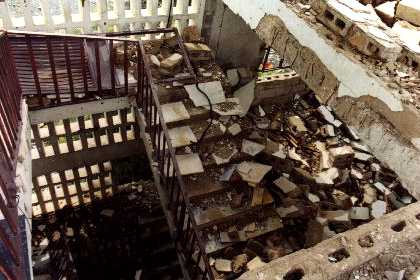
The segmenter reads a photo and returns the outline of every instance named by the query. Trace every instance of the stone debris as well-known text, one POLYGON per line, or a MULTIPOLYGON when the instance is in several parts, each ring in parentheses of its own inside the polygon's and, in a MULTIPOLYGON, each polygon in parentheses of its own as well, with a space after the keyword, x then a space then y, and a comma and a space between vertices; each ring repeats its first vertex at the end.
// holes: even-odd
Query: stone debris
POLYGON ((181 54, 175 53, 173 54, 167 58, 161 61, 159 66, 168 70, 172 70, 173 69, 181 64, 183 60, 183 56, 181 54))

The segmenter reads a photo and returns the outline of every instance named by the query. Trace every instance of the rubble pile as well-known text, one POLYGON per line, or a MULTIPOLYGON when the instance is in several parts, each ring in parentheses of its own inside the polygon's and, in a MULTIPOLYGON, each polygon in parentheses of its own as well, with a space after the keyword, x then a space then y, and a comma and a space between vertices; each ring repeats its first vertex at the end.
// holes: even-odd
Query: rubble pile
POLYGON ((312 1, 300 0, 289 0, 287 4, 294 9, 299 16, 303 18, 328 38, 328 40, 347 53, 356 60, 360 62, 379 78, 385 81, 390 88, 399 90, 401 99, 407 104, 413 105, 416 109, 420 110, 420 70, 419 66, 420 60, 420 28, 415 19, 420 18, 420 2, 407 0, 397 1, 361 1, 362 5, 356 0, 345 2, 338 0, 329 1, 319 0, 312 1))
MULTIPOLYGON (((199 80, 156 81, 159 87, 158 95, 179 168, 191 205, 193 217, 204 242, 203 246, 210 260, 210 264, 216 279, 234 279, 246 271, 257 268, 272 260, 314 245, 337 234, 371 221, 415 201, 401 185, 396 174, 377 160, 352 129, 341 121, 328 106, 322 105, 313 93, 296 95, 292 98, 283 98, 287 93, 280 92, 275 96, 262 91, 256 96, 256 74, 244 69, 227 69, 223 71, 213 60, 210 48, 198 41, 184 43, 199 80)), ((187 75, 187 68, 179 71, 171 69, 175 75, 187 75)), ((193 252, 193 258, 198 258, 200 254, 197 246, 193 252)), ((150 55, 161 53, 158 46, 154 51, 150 55)), ((159 72, 159 67, 156 62, 153 70, 159 72)), ((167 49, 166 44, 159 44, 162 48, 167 49)))
MULTIPOLYGON (((212 176, 221 176, 215 180, 229 182, 234 188, 225 195, 215 196, 199 203, 200 207, 196 216, 199 224, 211 220, 210 215, 221 216, 236 209, 260 205, 268 215, 257 212, 243 218, 210 227, 206 230, 207 242, 207 250, 211 255, 216 274, 222 279, 228 279, 272 260, 301 249, 309 247, 338 233, 348 230, 415 201, 402 187, 396 174, 382 164, 370 153, 370 149, 362 143, 356 133, 336 117, 329 107, 320 104, 314 94, 301 97, 297 96, 292 107, 285 111, 278 111, 276 106, 268 105, 253 107, 244 118, 254 125, 245 130, 253 132, 245 135, 240 145, 235 149, 235 153, 243 152, 253 157, 253 161, 243 161, 227 166, 212 176), (275 214, 264 206, 274 201, 275 214), (257 125, 263 121, 265 126, 257 125)), ((230 127, 234 124, 230 122, 225 125, 230 127)))
POLYGON ((175 249, 171 247, 172 241, 169 236, 165 218, 162 212, 158 194, 153 182, 143 180, 119 186, 119 192, 108 198, 94 201, 89 205, 75 208, 66 206, 53 215, 41 217, 33 220, 33 235, 34 261, 34 271, 40 271, 53 275, 54 271, 46 266, 47 262, 65 248, 70 253, 78 279, 141 279, 134 276, 141 274, 143 279, 164 279, 162 275, 153 274, 153 269, 158 269, 175 262, 173 268, 167 274, 173 274, 173 278, 164 278, 168 279, 180 279, 180 271, 176 263, 176 256, 175 249), (173 249, 164 251, 165 246, 173 249), (57 246, 58 241, 63 244, 57 246))

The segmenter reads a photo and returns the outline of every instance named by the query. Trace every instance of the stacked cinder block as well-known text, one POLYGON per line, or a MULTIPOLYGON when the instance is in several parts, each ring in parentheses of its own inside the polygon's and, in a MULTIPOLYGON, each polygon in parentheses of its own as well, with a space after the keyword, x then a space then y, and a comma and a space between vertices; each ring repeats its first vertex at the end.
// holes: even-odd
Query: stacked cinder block
POLYGON ((335 33, 348 40, 348 42, 362 53, 369 56, 373 56, 386 61, 395 61, 401 53, 402 49, 400 45, 395 41, 396 36, 392 33, 391 29, 384 24, 376 14, 373 9, 368 6, 364 6, 355 0, 344 1, 338 0, 320 0, 312 2, 312 7, 317 13, 317 19, 335 33))

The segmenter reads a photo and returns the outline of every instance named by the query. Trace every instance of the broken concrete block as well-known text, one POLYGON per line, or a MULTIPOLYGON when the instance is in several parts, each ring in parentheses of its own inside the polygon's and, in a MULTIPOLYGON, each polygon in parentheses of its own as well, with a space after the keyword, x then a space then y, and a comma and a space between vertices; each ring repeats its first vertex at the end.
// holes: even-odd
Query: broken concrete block
POLYGON ((371 213, 372 217, 377 218, 379 218, 383 216, 386 212, 387 205, 386 202, 385 202, 381 200, 376 200, 378 201, 373 202, 371 206, 371 213))
POLYGON ((155 66, 160 67, 161 63, 158 58, 154 55, 151 55, 150 58, 151 61, 155 66))
POLYGON ((373 184, 376 189, 382 194, 386 196, 387 196, 391 193, 389 189, 383 184, 380 182, 376 182, 373 184))
POLYGON ((334 222, 349 222, 350 220, 350 212, 345 210, 339 210, 335 211, 321 211, 321 216, 325 218, 329 221, 334 222))
POLYGON ((250 162, 246 161, 238 165, 237 170, 242 179, 243 180, 247 182, 251 186, 255 186, 259 183, 260 183, 263 178, 272 168, 271 166, 266 165, 254 162, 250 162))
POLYGON ((355 154, 354 152, 354 159, 364 162, 366 162, 374 158, 373 157, 372 155, 360 152, 356 152, 355 154))
POLYGON ((256 257, 249 262, 247 264, 247 269, 251 271, 252 270, 259 268, 260 268, 266 265, 266 263, 262 261, 260 257, 256 256, 258 257, 256 257))
POLYGON ((420 2, 416 0, 401 0, 398 5, 397 7, 396 14, 397 17, 405 20, 415 25, 420 26, 420 2))
POLYGON ((330 148, 329 150, 331 165, 338 168, 346 168, 350 167, 353 161, 354 155, 354 151, 352 147, 350 146, 342 146, 344 147, 330 148))
POLYGON ((216 259, 215 262, 215 267, 217 271, 222 272, 231 272, 232 270, 232 261, 225 259, 216 259))
POLYGON ((404 274, 405 276, 405 270, 400 270, 402 271, 385 271, 384 273, 387 279, 390 280, 401 280, 405 279, 404 274))
POLYGON ((370 219, 370 211, 368 207, 352 207, 350 213, 350 218, 354 220, 366 220, 370 219))
POLYGON ((232 124, 232 125, 228 127, 228 131, 232 136, 236 136, 237 135, 242 131, 241 126, 237 123, 236 123, 232 124))
POLYGON ((361 152, 370 154, 371 152, 370 148, 367 146, 355 141, 351 141, 351 145, 353 149, 361 152))
POLYGON ((185 85, 184 87, 188 94, 190 99, 191 99, 196 107, 201 106, 206 106, 210 104, 207 98, 201 91, 202 91, 207 95, 210 100, 211 104, 216 104, 221 103, 226 101, 225 94, 222 86, 220 81, 210 81, 212 82, 200 83, 198 85, 198 90, 196 84, 189 85, 185 85))
POLYGON ((240 254, 242 255, 235 256, 232 261, 232 269, 234 273, 238 273, 245 269, 248 261, 248 256, 245 254, 240 254))
POLYGON ((308 192, 307 194, 306 192, 306 196, 310 202, 311 201, 312 203, 316 203, 320 202, 320 198, 316 195, 312 193, 308 192))
POLYGON ((252 156, 255 156, 261 152, 265 149, 265 145, 260 144, 246 139, 243 139, 242 144, 242 152, 248 154, 252 156))
POLYGON ((362 53, 369 56, 382 59, 391 62, 395 62, 401 53, 402 47, 398 44, 384 31, 382 27, 371 25, 358 25, 357 27, 352 29, 348 36, 348 42, 356 48, 362 53))
POLYGON ((228 80, 231 86, 234 87, 239 84, 240 79, 239 74, 237 69, 228 69, 226 73, 227 75, 228 80))
POLYGON ((280 207, 276 208, 276 211, 278 215, 282 218, 286 218, 294 217, 300 213, 300 209, 293 205, 289 207, 280 207))
POLYGON ((325 125, 320 128, 320 132, 323 137, 333 137, 335 136, 335 132, 334 127, 333 125, 325 125))
POLYGON ((279 178, 273 182, 282 192, 288 196, 293 198, 298 197, 301 193, 301 191, 299 187, 295 184, 284 177, 281 177, 279 178))
POLYGON ((326 106, 322 105, 318 107, 317 110, 323 117, 325 120, 331 124, 333 124, 335 120, 335 118, 331 112, 326 106))
POLYGON ((183 59, 183 57, 181 54, 175 53, 160 62, 160 67, 165 68, 163 69, 171 70, 178 66, 182 63, 183 59))
POLYGON ((288 120, 289 126, 293 129, 298 132, 306 132, 308 131, 302 119, 298 116, 292 116, 288 118, 288 120))
POLYGON ((308 229, 305 233, 305 248, 307 248, 311 247, 316 244, 317 244, 323 240, 324 229, 324 225, 323 225, 319 222, 316 220, 310 220, 308 223, 308 229))
POLYGON ((291 158, 292 159, 300 162, 304 165, 308 167, 310 167, 307 161, 302 158, 302 156, 297 153, 296 154, 296 150, 294 147, 288 150, 288 154, 289 158, 291 158))
POLYGON ((339 172, 337 168, 333 167, 325 171, 318 173, 316 177, 315 178, 316 183, 322 185, 330 185, 330 186, 334 185, 334 180, 339 177, 339 172))
POLYGON ((395 13, 397 1, 392 1, 383 3, 382 4, 375 7, 375 10, 378 15, 388 26, 392 26, 395 20, 395 13))
POLYGON ((242 108, 243 113, 239 117, 243 117, 246 115, 250 108, 255 97, 255 86, 256 84, 255 79, 244 86, 240 88, 236 91, 234 92, 234 96, 238 98, 239 100, 240 105, 242 108))
POLYGON ((369 205, 373 203, 373 202, 377 200, 377 193, 376 189, 374 189, 370 184, 366 184, 362 186, 363 192, 363 203, 369 204, 369 205))
POLYGON ((347 210, 351 208, 353 205, 350 196, 340 190, 334 189, 332 193, 332 197, 334 201, 335 204, 341 209, 347 210))

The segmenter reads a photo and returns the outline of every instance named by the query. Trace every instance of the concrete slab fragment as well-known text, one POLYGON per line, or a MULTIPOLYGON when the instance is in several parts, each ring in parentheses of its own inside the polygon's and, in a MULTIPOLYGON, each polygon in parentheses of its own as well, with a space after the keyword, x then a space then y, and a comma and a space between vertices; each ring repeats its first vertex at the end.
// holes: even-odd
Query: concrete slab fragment
POLYGON ((250 162, 246 161, 239 164, 237 170, 242 179, 252 186, 256 186, 263 178, 272 168, 271 166, 266 165, 254 162, 250 162))
POLYGON ((198 142, 192 130, 189 126, 182 126, 184 127, 179 127, 173 128, 168 131, 172 146, 175 148, 187 146, 193 143, 194 143, 198 142))
POLYGON ((255 83, 256 85, 255 79, 247 84, 236 91, 234 92, 234 96, 238 98, 241 106, 244 112, 240 115, 241 117, 245 116, 249 109, 254 99, 255 95, 255 83))
POLYGON ((174 102, 176 103, 171 103, 163 104, 161 107, 164 120, 167 123, 190 119, 190 116, 185 106, 182 102, 174 102))
MULTIPOLYGON (((221 103, 226 101, 225 94, 222 86, 220 81, 211 81, 213 82, 201 83, 198 84, 199 89, 207 95, 210 100, 211 104, 216 104, 221 103)), ((200 92, 197 88, 195 84, 190 85, 185 85, 184 87, 188 94, 190 99, 191 99, 196 107, 201 106, 208 106, 209 102, 204 94, 200 92)))

